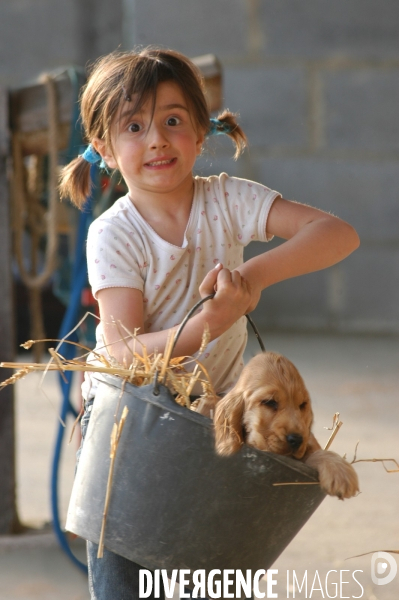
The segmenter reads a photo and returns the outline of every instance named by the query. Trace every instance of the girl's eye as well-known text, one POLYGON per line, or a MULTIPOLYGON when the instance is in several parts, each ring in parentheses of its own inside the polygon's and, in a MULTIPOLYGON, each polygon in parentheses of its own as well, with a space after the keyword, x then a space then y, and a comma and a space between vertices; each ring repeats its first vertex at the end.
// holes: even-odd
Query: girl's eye
POLYGON ((167 120, 167 125, 171 126, 175 126, 181 123, 181 120, 179 118, 175 117, 169 117, 167 120))
POLYGON ((128 128, 129 131, 135 133, 139 131, 140 131, 141 127, 138 123, 131 123, 128 128))

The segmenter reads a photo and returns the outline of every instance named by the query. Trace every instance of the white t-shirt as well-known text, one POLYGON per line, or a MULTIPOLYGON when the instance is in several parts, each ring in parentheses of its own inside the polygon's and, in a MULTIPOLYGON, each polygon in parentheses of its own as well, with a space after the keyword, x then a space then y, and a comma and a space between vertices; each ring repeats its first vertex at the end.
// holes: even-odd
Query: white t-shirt
MULTIPOLYGON (((143 292, 144 314, 144 329, 146 333, 178 326, 190 309, 200 298, 198 289, 206 274, 219 263, 232 270, 243 264, 243 248, 253 240, 267 241, 266 224, 271 205, 280 194, 262 185, 222 173, 220 176, 196 177, 193 202, 182 246, 178 247, 162 239, 141 216, 127 195, 116 201, 114 205, 93 222, 89 229, 87 244, 87 255, 89 279, 95 297, 99 290, 110 287, 126 287, 138 289, 143 292)), ((243 316, 225 333, 210 343, 199 359, 207 369, 217 393, 223 393, 229 390, 237 379, 243 366, 243 354, 246 344, 246 320, 243 316)), ((92 395, 95 391, 95 375, 87 373, 82 393, 86 398, 89 387, 92 395)), ((100 323, 96 331, 97 347, 103 346, 102 327, 100 323)), ((199 388, 192 393, 202 393, 199 388)))

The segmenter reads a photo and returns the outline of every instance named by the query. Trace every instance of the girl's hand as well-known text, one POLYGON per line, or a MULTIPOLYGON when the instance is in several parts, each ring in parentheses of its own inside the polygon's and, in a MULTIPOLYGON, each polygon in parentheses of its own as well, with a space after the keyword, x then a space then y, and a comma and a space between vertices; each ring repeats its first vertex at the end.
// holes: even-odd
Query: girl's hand
MULTIPOLYGON (((207 274, 200 287, 200 293, 202 297, 215 293, 215 297, 204 304, 202 311, 192 317, 186 325, 178 341, 173 356, 189 356, 194 354, 200 347, 203 336, 205 323, 208 324, 212 340, 218 337, 232 326, 247 311, 251 298, 246 280, 236 271, 231 272, 220 264, 207 274)), ((136 352, 141 352, 141 346, 128 339, 121 340, 127 331, 133 332, 139 330, 138 337, 141 343, 145 345, 148 353, 163 351, 166 345, 170 329, 154 332, 144 332, 143 293, 135 288, 121 288, 113 287, 103 289, 98 292, 98 301, 105 339, 110 354, 121 364, 131 364, 133 347, 136 352)))
POLYGON ((225 331, 232 325, 242 316, 248 312, 252 303, 251 295, 248 284, 238 271, 226 269, 220 264, 209 272, 204 279, 200 286, 199 291, 202 298, 214 293, 215 295, 213 299, 205 303, 203 307, 203 315, 208 319, 211 332, 217 330, 219 335, 225 331))
POLYGON ((223 268, 223 266, 220 262, 219 264, 210 271, 209 271, 200 285, 199 292, 202 299, 212 294, 216 293, 217 289, 217 279, 220 272, 223 268))
MULTIPOLYGON (((200 286, 199 291, 202 298, 215 293, 217 290, 217 285, 219 274, 223 271, 229 272, 235 279, 238 283, 237 273, 240 273, 241 268, 231 272, 227 269, 223 269, 223 265, 219 264, 207 274, 200 286)), ((247 314, 251 312, 256 308, 261 296, 262 288, 254 283, 251 286, 245 277, 241 276, 241 282, 244 287, 244 289, 250 293, 250 300, 246 310, 243 314, 247 314)), ((227 278, 226 283, 228 284, 232 279, 227 278)))

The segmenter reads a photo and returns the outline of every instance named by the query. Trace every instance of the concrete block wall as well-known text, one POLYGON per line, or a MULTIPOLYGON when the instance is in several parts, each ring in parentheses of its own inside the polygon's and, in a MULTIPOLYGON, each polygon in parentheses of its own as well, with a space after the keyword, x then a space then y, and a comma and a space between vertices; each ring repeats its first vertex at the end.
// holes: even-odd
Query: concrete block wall
MULTIPOLYGON (((258 180, 281 192, 285 197, 320 207, 349 221, 358 229, 362 243, 361 248, 344 262, 328 270, 281 283, 265 291, 255 315, 256 321, 269 328, 397 333, 399 329, 399 62, 399 5, 393 0, 286 0, 189 0, 181 1, 134 0, 135 19, 131 33, 134 44, 156 43, 176 48, 190 55, 212 52, 218 55, 224 67, 224 105, 240 113, 241 122, 250 140, 250 151, 236 163, 230 159, 232 152, 229 142, 216 140, 211 151, 198 162, 198 173, 209 174, 224 170, 231 174, 258 180)), ((246 251, 248 257, 264 250, 264 245, 255 244, 246 251)))
MULTIPOLYGON (((209 152, 198 161, 197 172, 206 174, 224 171, 263 182, 289 198, 328 210, 352 223, 361 235, 362 247, 344 262, 329 270, 281 283, 265 291, 256 313, 256 321, 269 328, 397 333, 399 329, 399 184, 399 4, 394 0, 259 0, 116 0, 74 0, 66 3, 59 0, 3 0, 1 4, 0 35, 0 84, 17 85, 44 70, 71 63, 80 65, 120 46, 127 49, 139 44, 158 44, 178 49, 190 56, 213 52, 223 63, 225 106, 239 113, 250 142, 250 150, 237 162, 232 161, 232 144, 220 137, 210 144, 209 152)), ((247 257, 264 249, 263 244, 248 248, 247 257)))
POLYGON ((9 87, 17 87, 37 78, 43 72, 57 69, 64 66, 76 65, 84 67, 88 61, 93 61, 100 55, 114 50, 123 43, 122 36, 123 13, 122 0, 71 0, 67 2, 60 0, 0 0, 0 84, 9 87))

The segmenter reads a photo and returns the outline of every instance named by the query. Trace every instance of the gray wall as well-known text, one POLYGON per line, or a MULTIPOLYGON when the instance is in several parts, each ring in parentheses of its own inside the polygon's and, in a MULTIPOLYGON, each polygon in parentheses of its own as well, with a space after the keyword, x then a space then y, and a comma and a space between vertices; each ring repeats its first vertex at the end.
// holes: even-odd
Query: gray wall
MULTIPOLYGON (((81 64, 119 46, 129 48, 136 44, 160 44, 175 48, 191 56, 212 52, 221 59, 224 69, 225 106, 239 112, 250 141, 250 151, 236 163, 231 159, 232 149, 227 140, 218 140, 198 165, 198 173, 207 174, 221 171, 258 180, 280 191, 284 196, 328 210, 352 223, 360 234, 362 246, 355 254, 334 268, 279 284, 265 291, 255 319, 270 328, 327 329, 338 331, 399 332, 399 201, 398 168, 399 154, 399 5, 396 0, 216 0, 84 0, 67 3, 60 0, 1 0, 0 39, 0 82, 14 85, 48 68, 71 63, 81 64)), ((247 255, 263 250, 263 245, 253 245, 247 255)))
POLYGON ((15 87, 34 79, 42 72, 65 66, 74 65, 85 66, 87 62, 96 59, 99 55, 116 49, 122 42, 123 7, 122 0, 0 0, 0 84, 15 87))

